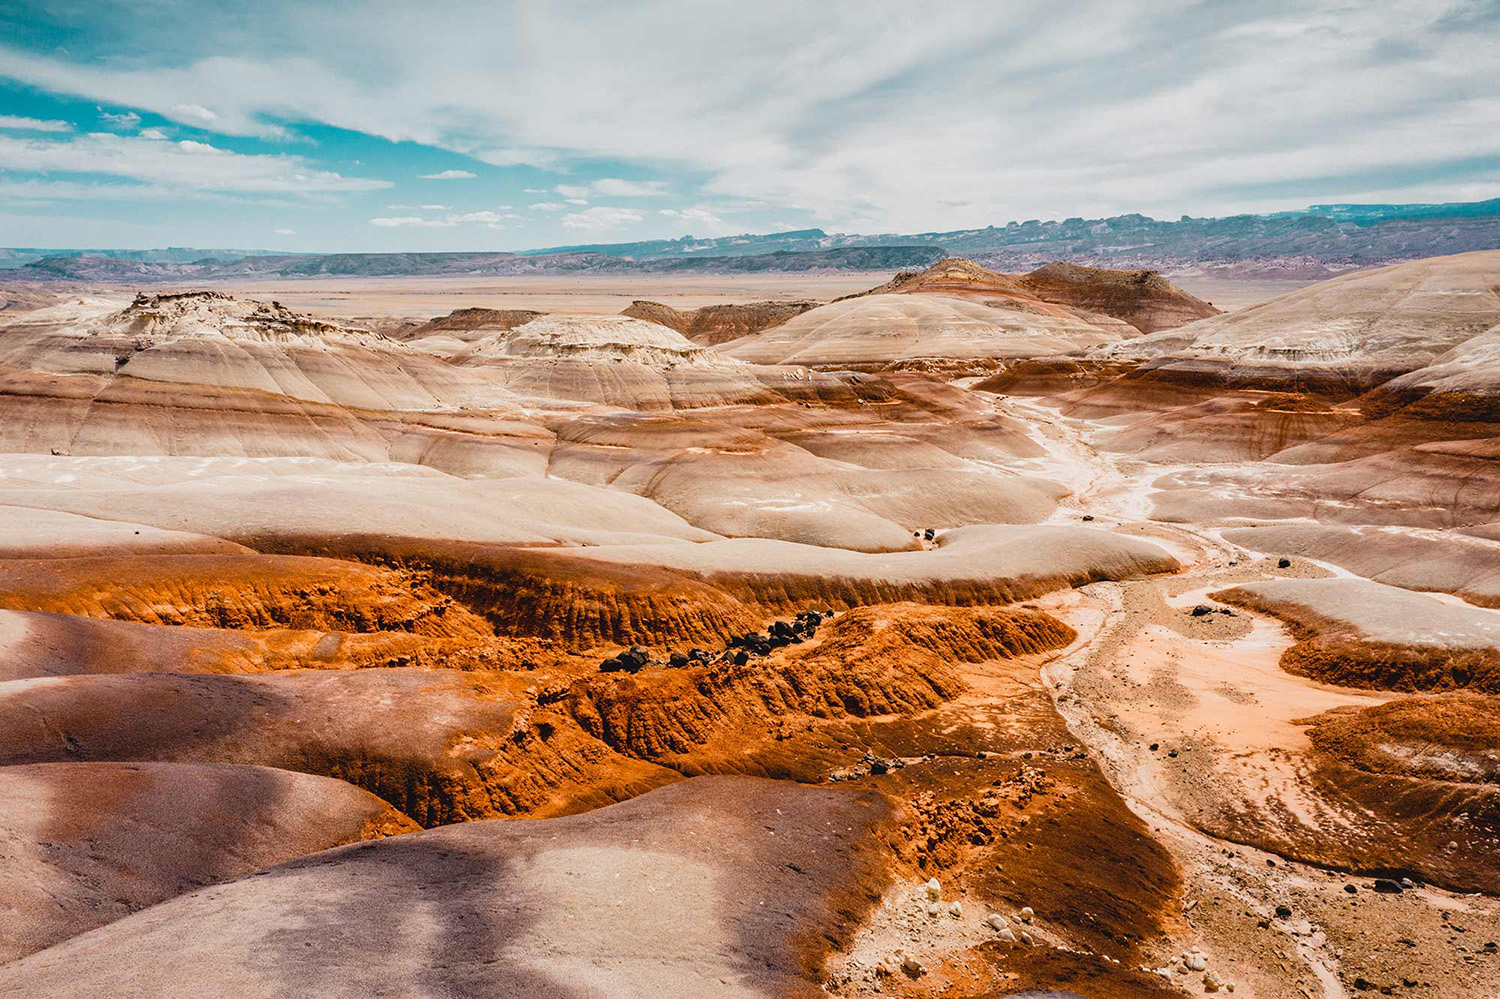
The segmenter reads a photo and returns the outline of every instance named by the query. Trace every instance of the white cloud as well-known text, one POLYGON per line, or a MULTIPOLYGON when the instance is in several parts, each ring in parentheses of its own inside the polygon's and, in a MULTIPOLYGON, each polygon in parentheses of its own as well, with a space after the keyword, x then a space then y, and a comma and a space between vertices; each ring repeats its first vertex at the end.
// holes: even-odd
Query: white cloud
POLYGON ((91 133, 64 140, 0 136, 0 169, 46 172, 102 174, 151 182, 171 187, 202 190, 302 194, 372 190, 391 186, 387 181, 346 177, 334 172, 315 168, 299 157, 284 155, 246 155, 191 141, 165 142, 108 133, 91 133))
POLYGON ((131 111, 117 112, 108 112, 98 108, 99 117, 109 125, 122 130, 135 130, 142 120, 140 115, 131 111))
MULTIPOLYGON (((488 228, 503 229, 506 221, 520 219, 518 215, 487 210, 462 213, 451 213, 439 218, 428 218, 417 216, 384 217, 371 219, 369 224, 382 227, 447 228, 470 224, 481 224, 488 228)), ((421 206, 425 208, 442 206, 421 206)))
POLYGON ((587 204, 590 197, 655 197, 667 194, 665 183, 660 181, 642 182, 631 181, 615 178, 602 178, 587 184, 557 184, 553 190, 573 203, 587 204))
POLYGON ((200 105, 192 103, 175 104, 170 109, 174 116, 187 119, 205 124, 211 124, 217 121, 219 116, 214 112, 200 105))
POLYGON ((544 194, 549 193, 548 189, 542 188, 524 188, 522 193, 533 194, 544 194))
POLYGON ((600 231, 615 229, 641 222, 644 217, 638 212, 626 208, 603 206, 596 206, 580 212, 566 214, 562 218, 562 225, 567 228, 600 231))
POLYGON ((296 235, 296 231, 292 229, 282 228, 273 230, 274 234, 284 236, 296 235))
POLYGON ((590 184, 590 191, 593 195, 611 197, 658 197, 667 194, 667 185, 660 181, 639 182, 613 178, 603 178, 590 184))
POLYGON ((449 227, 453 224, 441 219, 430 220, 414 216, 403 216, 399 217, 379 217, 370 219, 369 224, 380 227, 449 227))
POLYGON ((71 123, 59 120, 44 120, 21 116, 7 115, 0 115, 0 130, 10 130, 55 133, 72 131, 73 127, 71 123))
POLYGON ((567 204, 559 202, 538 202, 528 206, 531 211, 548 212, 552 212, 563 211, 567 209, 567 204))
POLYGON ((502 214, 491 211, 480 211, 448 216, 449 220, 456 224, 475 222, 494 224, 510 219, 518 218, 518 216, 507 214, 502 214))
POLYGON ((509 148, 473 151, 469 152, 474 158, 489 164, 502 167, 519 166, 531 166, 545 169, 554 166, 560 158, 558 151, 529 148, 509 148))
POLYGON ((577 176, 591 163, 624 163, 716 199, 766 202, 766 218, 823 218, 840 227, 861 219, 884 231, 956 227, 1059 213, 1096 215, 1136 209, 1165 217, 1344 200, 1358 192, 1460 189, 1500 154, 1500 29, 1486 0, 1411 0, 1373 5, 1334 0, 1215 5, 1187 0, 1084 0, 1064 7, 1041 0, 913 6, 779 0, 716 7, 710 17, 691 0, 660 0, 649 5, 383 4, 351 17, 347 7, 262 0, 241 20, 116 22, 114 44, 175 53, 170 65, 34 53, 0 43, 0 75, 36 87, 202 124, 177 108, 213 108, 215 133, 275 136, 280 121, 320 122, 397 141, 420 143, 507 166, 547 159, 577 176), (734 38, 734 59, 725 59, 724 38, 734 38))
POLYGON ((386 206, 387 210, 399 211, 403 210, 410 211, 416 210, 425 211, 447 211, 449 206, 438 204, 406 205, 405 204, 391 204, 386 206))
POLYGON ((658 214, 684 221, 717 224, 724 220, 704 209, 691 208, 682 210, 668 209, 660 209, 658 214))
MULTIPOLYGON (((19 180, 15 181, 0 181, 0 200, 33 201, 152 201, 183 198, 185 193, 180 189, 156 185, 132 183, 85 183, 57 180, 19 180)), ((186 192, 190 196, 205 196, 200 192, 186 192)))
POLYGON ((469 171, 454 169, 451 169, 431 174, 419 175, 419 179, 436 180, 474 179, 477 175, 469 171))
POLYGON ((170 138, 168 134, 160 129, 152 127, 143 129, 139 131, 138 136, 145 139, 156 140, 167 140, 170 138))
POLYGON ((681 224, 688 233, 698 236, 707 236, 724 235, 743 230, 738 227, 725 223, 723 219, 706 208, 694 207, 685 209, 660 209, 657 214, 670 218, 681 224))

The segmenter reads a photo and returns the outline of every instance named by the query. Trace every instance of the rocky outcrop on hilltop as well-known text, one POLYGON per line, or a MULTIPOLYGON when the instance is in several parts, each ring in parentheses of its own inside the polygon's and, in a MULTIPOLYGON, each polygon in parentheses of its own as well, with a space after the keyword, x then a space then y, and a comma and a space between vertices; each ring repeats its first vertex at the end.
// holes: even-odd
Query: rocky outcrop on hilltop
POLYGON ((1147 334, 1176 327, 1217 314, 1220 310, 1177 287, 1155 271, 1141 270, 1127 271, 1088 267, 1062 262, 1051 262, 1025 275, 1017 282, 1025 289, 1045 301, 1068 305, 1121 319, 1147 334))
POLYGON ((657 323, 675 330, 696 343, 712 346, 778 326, 818 305, 816 301, 774 301, 706 306, 695 310, 682 311, 660 303, 637 300, 621 314, 657 323))

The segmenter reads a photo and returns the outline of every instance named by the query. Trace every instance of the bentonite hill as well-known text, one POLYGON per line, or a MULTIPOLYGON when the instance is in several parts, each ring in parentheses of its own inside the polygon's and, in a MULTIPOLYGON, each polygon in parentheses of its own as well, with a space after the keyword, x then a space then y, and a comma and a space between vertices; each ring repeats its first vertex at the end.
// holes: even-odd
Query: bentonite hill
POLYGON ((1017 277, 952 258, 832 303, 795 300, 680 308, 641 298, 622 315, 469 306, 385 331, 214 291, 19 295, 0 328, 0 997, 67 997, 840 996, 1332 997, 1374 994, 1493 999, 1500 968, 1500 252, 1479 252, 1357 272, 1224 313, 1154 273, 1051 264, 1017 277))

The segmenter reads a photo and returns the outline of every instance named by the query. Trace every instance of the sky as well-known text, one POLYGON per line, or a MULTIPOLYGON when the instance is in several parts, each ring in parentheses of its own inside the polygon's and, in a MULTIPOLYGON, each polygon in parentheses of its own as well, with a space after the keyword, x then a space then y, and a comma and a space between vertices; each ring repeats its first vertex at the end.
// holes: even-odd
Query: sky
POLYGON ((922 232, 1135 212, 1165 218, 1289 210, 1315 203, 1470 201, 1500 196, 1500 0, 1254 0, 985 0, 981 2, 706 0, 411 3, 407 0, 8 0, 0 6, 0 245, 48 247, 231 247, 299 251, 501 250, 820 227, 831 232, 922 232))

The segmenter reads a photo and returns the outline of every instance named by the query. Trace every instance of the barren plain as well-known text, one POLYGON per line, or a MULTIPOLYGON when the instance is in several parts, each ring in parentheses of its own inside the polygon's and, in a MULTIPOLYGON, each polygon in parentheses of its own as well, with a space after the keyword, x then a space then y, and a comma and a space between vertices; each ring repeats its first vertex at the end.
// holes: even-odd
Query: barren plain
POLYGON ((1008 276, 956 259, 881 283, 870 275, 308 282, 130 294, 90 288, 0 317, 0 972, 3 997, 837 996, 1342 999, 1363 994, 1493 999, 1500 987, 1500 251, 1365 270, 1302 288, 1201 288, 1148 273, 1059 266, 1008 276))

